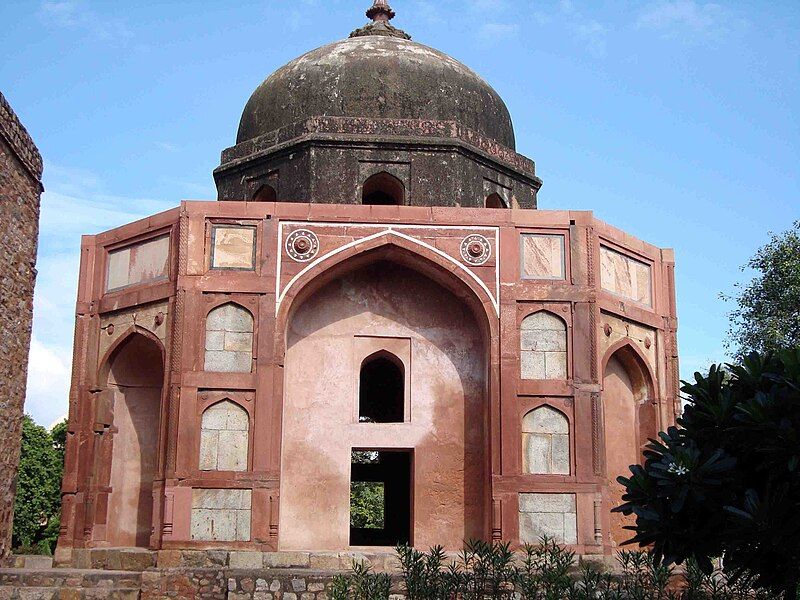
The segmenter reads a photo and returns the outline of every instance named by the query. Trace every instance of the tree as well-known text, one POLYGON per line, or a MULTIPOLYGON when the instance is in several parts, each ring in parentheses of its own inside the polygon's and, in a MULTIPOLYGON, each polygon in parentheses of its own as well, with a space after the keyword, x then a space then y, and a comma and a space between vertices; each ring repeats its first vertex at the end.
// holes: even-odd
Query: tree
POLYGON ((633 465, 631 476, 617 478, 626 489, 622 505, 613 510, 636 517, 636 525, 627 527, 637 533, 629 542, 652 547, 656 561, 671 564, 694 558, 705 572, 711 572, 713 557, 723 557, 723 568, 732 578, 753 577, 753 584, 794 600, 800 577, 800 348, 779 353, 751 354, 739 364, 710 368, 708 375, 695 374, 696 383, 683 382, 682 390, 688 403, 677 427, 671 427, 646 446, 644 466, 633 465))
POLYGON ((52 433, 36 423, 26 414, 22 424, 22 442, 14 509, 13 542, 14 546, 26 552, 36 551, 46 553, 52 553, 58 533, 61 495, 60 491, 64 457, 64 446, 66 434, 66 422, 55 426, 52 433))
POLYGON ((781 234, 771 234, 771 241, 760 248, 745 266, 757 272, 756 278, 744 286, 737 285, 738 291, 733 298, 722 296, 727 300, 734 300, 738 306, 732 313, 727 346, 741 358, 753 351, 772 351, 800 346, 800 267, 800 221, 796 221, 791 229, 781 234))

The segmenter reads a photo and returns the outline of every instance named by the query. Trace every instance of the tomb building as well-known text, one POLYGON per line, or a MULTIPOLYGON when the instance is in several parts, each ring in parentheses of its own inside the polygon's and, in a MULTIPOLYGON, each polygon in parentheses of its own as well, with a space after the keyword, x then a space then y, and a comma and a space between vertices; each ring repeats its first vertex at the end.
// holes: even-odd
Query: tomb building
POLYGON ((512 121, 503 100, 482 78, 456 60, 414 40, 391 23, 394 13, 386 1, 377 0, 367 13, 371 21, 348 38, 309 52, 269 75, 246 102, 234 146, 225 150, 215 174, 218 202, 186 201, 166 212, 83 239, 59 554, 66 558, 74 549, 139 546, 154 549, 230 549, 337 552, 407 543, 457 550, 466 538, 534 543, 545 533, 583 554, 611 554, 628 536, 622 518, 610 512, 622 495, 615 478, 639 461, 646 440, 673 423, 679 411, 673 253, 630 236, 584 211, 538 210, 535 162, 516 152, 512 121))

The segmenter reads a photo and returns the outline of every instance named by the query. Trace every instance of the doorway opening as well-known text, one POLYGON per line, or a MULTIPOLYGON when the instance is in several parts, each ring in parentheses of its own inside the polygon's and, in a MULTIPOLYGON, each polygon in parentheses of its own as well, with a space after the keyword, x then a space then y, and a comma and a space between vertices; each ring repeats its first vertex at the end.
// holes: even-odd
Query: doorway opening
POLYGON ((403 363, 397 356, 385 351, 381 351, 368 357, 362 362, 359 379, 359 422, 366 423, 395 423, 404 421, 404 406, 405 376, 403 363))
POLYGON ((387 450, 353 449, 351 461, 350 496, 350 546, 395 546, 399 544, 411 544, 411 511, 412 495, 411 482, 412 450, 387 450))
POLYGON ((386 172, 382 172, 369 177, 364 183, 362 189, 362 204, 367 205, 400 205, 404 204, 405 194, 405 188, 402 182, 396 177, 386 172))

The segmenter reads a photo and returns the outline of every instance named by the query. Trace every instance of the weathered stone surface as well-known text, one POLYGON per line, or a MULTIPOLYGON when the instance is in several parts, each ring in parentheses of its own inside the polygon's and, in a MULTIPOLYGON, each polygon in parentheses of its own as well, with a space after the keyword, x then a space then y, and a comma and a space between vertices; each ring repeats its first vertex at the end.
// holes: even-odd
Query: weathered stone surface
POLYGON ((250 540, 251 504, 251 490, 216 489, 194 489, 193 494, 191 517, 191 531, 192 539, 199 540, 234 541, 246 541, 250 540))
POLYGON ((519 533, 521 542, 536 543, 543 536, 549 536, 559 543, 572 544, 577 544, 577 526, 576 503, 575 494, 521 493, 519 497, 519 533))
POLYGON ((37 245, 40 195, 42 191, 42 159, 31 138, 2 94, 0 93, 0 349, 3 359, 0 363, 0 421, 3 433, 0 443, 0 558, 6 556, 10 550, 14 497, 25 392, 32 319, 32 302, 36 273, 35 269, 37 245))
POLYGON ((261 552, 247 552, 231 551, 229 555, 229 567, 237 569, 260 569, 263 565, 263 560, 261 552))
POLYGON ((291 567, 308 567, 310 564, 310 553, 306 552, 268 552, 264 554, 264 567, 286 568, 291 567))
POLYGON ((241 407, 232 401, 226 400, 211 406, 204 411, 201 422, 201 439, 199 459, 199 469, 207 470, 243 471, 247 469, 248 460, 249 428, 249 420, 247 412, 241 407))
POLYGON ((228 303, 214 309, 208 314, 206 322, 205 371, 224 372, 250 372, 252 368, 253 324, 253 317, 251 313, 242 307, 232 303, 228 303))
POLYGON ((521 323, 520 340, 520 353, 521 375, 523 379, 567 379, 567 338, 566 323, 558 317, 547 311, 540 311, 526 317, 521 323))

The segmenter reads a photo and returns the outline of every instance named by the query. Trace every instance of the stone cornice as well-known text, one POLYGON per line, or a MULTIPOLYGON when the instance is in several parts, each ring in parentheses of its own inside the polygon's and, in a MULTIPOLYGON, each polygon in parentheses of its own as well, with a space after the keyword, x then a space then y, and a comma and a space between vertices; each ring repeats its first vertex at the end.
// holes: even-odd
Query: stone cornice
POLYGON ((435 140, 445 143, 459 142, 476 150, 493 160, 507 165, 514 170, 535 178, 535 166, 533 161, 509 148, 453 121, 335 117, 311 117, 223 150, 219 171, 238 164, 247 158, 269 152, 289 142, 312 136, 339 137, 344 140, 359 136, 402 138, 404 143, 429 143, 435 140))

